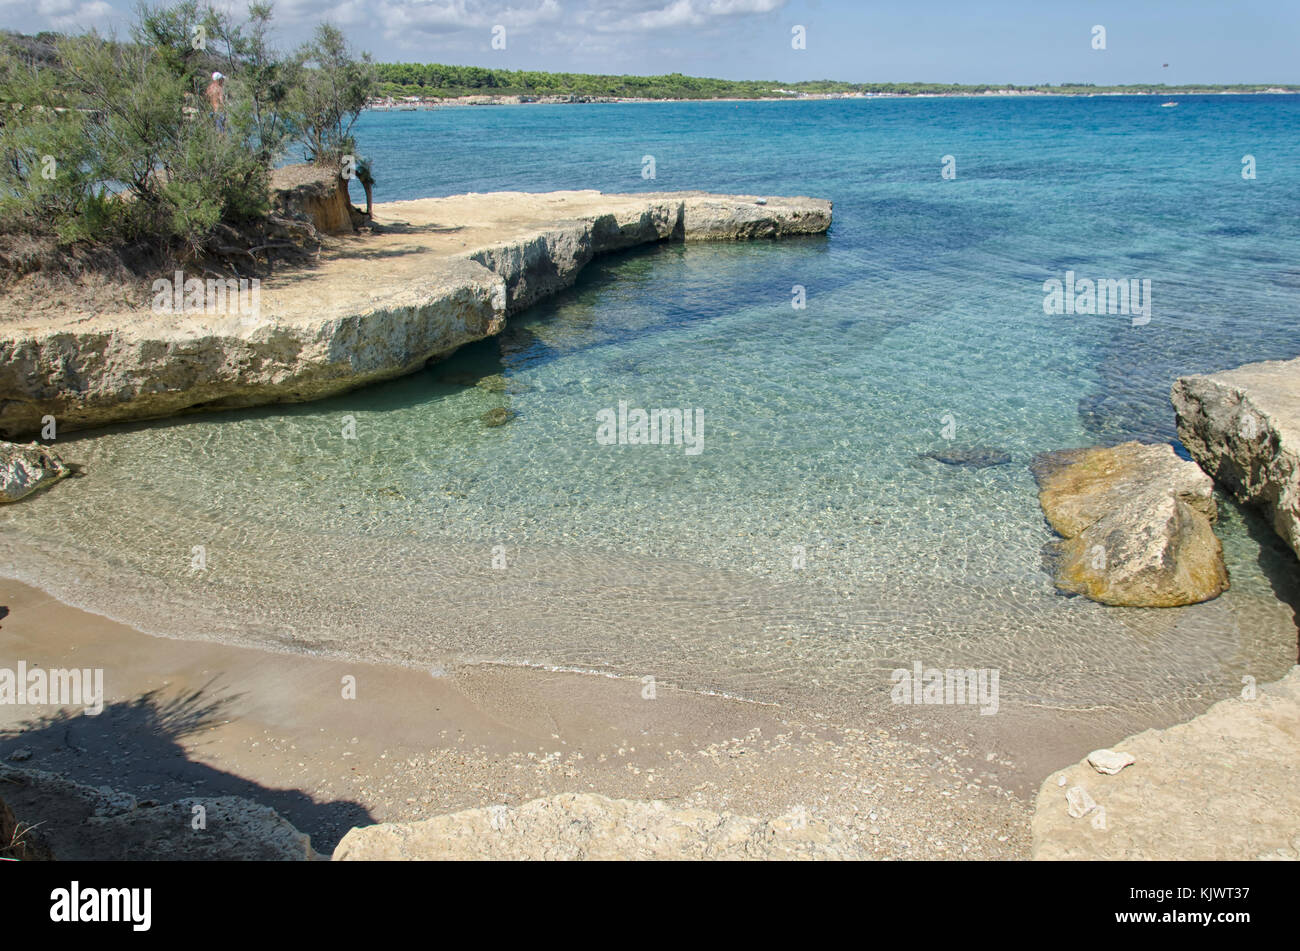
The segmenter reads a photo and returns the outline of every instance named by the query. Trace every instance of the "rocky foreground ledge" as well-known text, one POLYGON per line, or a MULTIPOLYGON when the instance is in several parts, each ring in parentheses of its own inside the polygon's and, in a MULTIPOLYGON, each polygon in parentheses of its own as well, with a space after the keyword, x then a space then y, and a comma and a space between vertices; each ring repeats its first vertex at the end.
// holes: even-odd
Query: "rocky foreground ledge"
POLYGON ((1300 725, 1300 667, 1294 667, 1284 679, 1238 698, 1224 700, 1193 720, 1164 730, 1149 730, 1114 744, 1115 757, 1092 757, 1049 776, 1038 794, 1033 822, 1034 860, 1300 860, 1300 759, 1296 756, 1300 725))
POLYGON ((333 239, 317 267, 278 275, 261 283, 256 314, 222 311, 161 313, 155 308, 0 319, 0 438, 34 436, 46 415, 55 417, 61 431, 180 413, 317 399, 412 372, 468 343, 500 332, 509 316, 572 284, 583 267, 598 254, 656 242, 772 238, 825 232, 831 224, 831 202, 820 199, 713 195, 697 192, 625 194, 576 191, 536 194, 515 192, 478 194, 375 205, 376 234, 333 239))
POLYGON ((334 861, 451 860, 671 860, 862 860, 870 856, 842 832, 818 820, 795 816, 767 820, 649 801, 612 800, 604 796, 582 793, 533 800, 518 807, 498 806, 472 809, 417 822, 379 824, 350 830, 333 852, 334 861))

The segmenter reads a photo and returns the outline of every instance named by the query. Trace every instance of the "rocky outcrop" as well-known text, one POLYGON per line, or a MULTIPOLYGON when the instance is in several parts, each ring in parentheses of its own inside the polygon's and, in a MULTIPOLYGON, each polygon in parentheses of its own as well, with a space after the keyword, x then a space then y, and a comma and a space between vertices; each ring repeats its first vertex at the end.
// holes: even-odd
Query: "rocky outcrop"
POLYGON ((303 314, 262 320, 235 316, 158 326, 142 320, 111 328, 20 334, 0 341, 0 435, 33 432, 44 415, 54 415, 62 433, 127 420, 165 417, 187 411, 237 408, 271 403, 309 401, 415 371, 432 359, 499 331, 504 325, 503 286, 498 278, 472 262, 454 262, 420 285, 406 285, 385 294, 381 304, 355 313, 313 320, 303 314))
POLYGON ((193 411, 312 400, 409 373, 463 345, 500 332, 508 316, 573 283, 581 269, 597 254, 664 240, 707 240, 813 234, 830 227, 831 203, 814 199, 713 196, 702 193, 603 195, 592 191, 531 195, 516 192, 376 205, 376 221, 405 218, 388 233, 355 240, 323 257, 321 267, 265 281, 256 313, 100 314, 55 321, 0 323, 0 437, 34 433, 45 415, 55 416, 62 431, 193 411))
POLYGON ((1179 439, 1202 468, 1241 501, 1260 507, 1269 518, 1278 534, 1300 555, 1300 359, 1251 364, 1221 373, 1181 377, 1172 388, 1179 439))
POLYGON ((350 199, 348 184, 335 169, 308 164, 296 164, 275 169, 271 175, 269 194, 272 210, 289 217, 298 217, 310 221, 317 230, 327 233, 347 233, 353 231, 355 222, 350 199))
POLYGON ((1193 720, 1164 730, 1149 730, 1115 744, 1117 750, 1136 760, 1109 776, 1085 760, 1047 777, 1038 794, 1032 823, 1034 859, 1209 861, 1264 859, 1300 859, 1300 681, 1300 667, 1293 668, 1283 680, 1261 689, 1256 697, 1224 700, 1193 720))
POLYGON ((1065 450, 1038 455, 1031 467, 1039 486, 1039 501, 1052 528, 1064 538, 1048 545, 1047 556, 1058 588, 1105 604, 1136 607, 1167 607, 1190 604, 1214 598, 1229 586, 1220 544, 1211 527, 1217 515, 1212 481, 1193 463, 1178 458, 1171 446, 1129 442, 1115 447, 1065 450))
POLYGON ((45 771, 5 766, 0 769, 0 787, 26 827, 35 826, 40 838, 32 839, 43 852, 31 858, 53 857, 65 861, 130 860, 235 860, 298 861, 318 859, 308 838, 272 809, 241 797, 187 798, 164 804, 145 800, 105 787, 93 788, 45 771))
POLYGON ((0 441, 0 504, 14 502, 69 475, 71 470, 54 451, 35 442, 23 445, 0 441))
POLYGON ((418 822, 381 824, 352 830, 341 840, 333 855, 333 860, 677 860, 808 859, 845 860, 865 858, 865 853, 838 831, 817 820, 797 816, 768 821, 697 809, 674 807, 658 801, 615 800, 593 794, 564 794, 514 807, 499 806, 471 809, 418 822))

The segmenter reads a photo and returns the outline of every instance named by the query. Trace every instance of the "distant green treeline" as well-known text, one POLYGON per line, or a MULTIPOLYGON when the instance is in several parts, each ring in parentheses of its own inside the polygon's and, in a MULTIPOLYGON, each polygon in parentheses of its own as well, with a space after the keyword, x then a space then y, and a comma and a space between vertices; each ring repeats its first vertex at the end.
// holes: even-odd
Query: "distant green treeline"
POLYGON ((976 94, 996 90, 1040 91, 1060 94, 1139 93, 1170 94, 1180 93, 1259 92, 1277 85, 1262 84, 1166 86, 1162 84, 1102 86, 1084 84, 1038 85, 969 85, 938 83, 851 83, 826 80, 792 83, 752 80, 738 81, 686 76, 679 73, 657 76, 605 75, 504 70, 438 64, 382 63, 375 64, 382 95, 444 98, 473 95, 572 96, 667 99, 766 98, 800 94, 855 93, 910 95, 976 94))

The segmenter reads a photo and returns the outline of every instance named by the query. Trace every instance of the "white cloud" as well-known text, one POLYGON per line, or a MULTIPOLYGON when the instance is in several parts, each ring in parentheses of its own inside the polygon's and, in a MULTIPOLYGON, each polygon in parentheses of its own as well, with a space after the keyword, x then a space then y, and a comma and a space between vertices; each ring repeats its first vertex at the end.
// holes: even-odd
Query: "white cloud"
MULTIPOLYGON (((115 12, 112 6, 103 0, 38 0, 34 5, 36 13, 55 29, 80 32, 95 27, 103 26, 115 12)), ((20 4, 25 9, 31 11, 32 4, 20 4)))
POLYGON ((620 3, 596 5, 592 22, 595 29, 609 32, 670 30, 685 27, 702 27, 739 17, 768 14, 783 7, 787 0, 673 0, 648 3, 643 0, 626 0, 620 3))
MULTIPOLYGON (((746 19, 758 19, 784 7, 788 0, 274 0, 273 25, 279 45, 287 49, 306 39, 317 23, 330 22, 343 28, 354 48, 371 50, 379 60, 399 58, 433 61, 477 54, 487 48, 493 26, 505 25, 511 50, 515 49, 516 31, 527 31, 526 49, 551 51, 561 58, 580 56, 588 66, 611 72, 630 55, 645 58, 649 34, 662 36, 670 54, 688 38, 746 19)), ((124 29, 132 18, 133 0, 0 0, 0 27, 29 33, 50 29, 71 32, 111 26, 124 29)), ((205 0, 238 19, 244 14, 249 0, 205 0)))
POLYGON ((380 26, 389 38, 400 38, 412 31, 429 34, 446 34, 474 30, 488 31, 495 25, 520 28, 563 20, 564 12, 558 0, 535 0, 523 4, 502 6, 489 0, 425 0, 419 3, 408 0, 381 0, 363 5, 367 21, 380 26))

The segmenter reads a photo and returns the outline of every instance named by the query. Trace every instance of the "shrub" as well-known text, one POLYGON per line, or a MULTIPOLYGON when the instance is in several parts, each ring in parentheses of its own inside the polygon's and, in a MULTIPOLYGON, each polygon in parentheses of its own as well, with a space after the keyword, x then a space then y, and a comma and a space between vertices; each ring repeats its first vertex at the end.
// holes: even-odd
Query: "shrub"
POLYGON ((325 25, 291 58, 278 57, 269 44, 270 5, 254 2, 244 22, 185 0, 168 7, 140 7, 128 40, 91 33, 74 37, 0 38, 0 229, 54 235, 61 244, 140 242, 191 258, 229 241, 230 228, 256 222, 267 214, 269 170, 298 136, 311 159, 332 164, 357 151, 351 130, 375 83, 368 56, 354 57, 340 31, 325 25), (203 93, 215 69, 226 75, 226 108, 218 123, 203 93))

